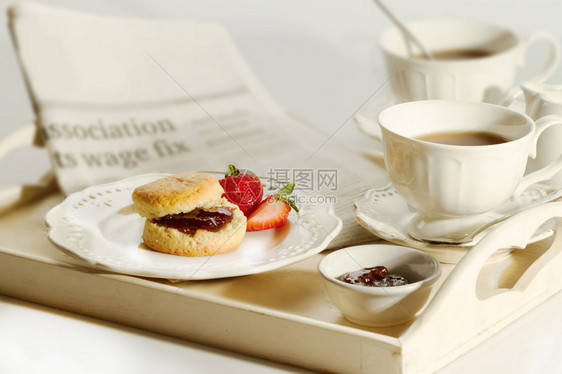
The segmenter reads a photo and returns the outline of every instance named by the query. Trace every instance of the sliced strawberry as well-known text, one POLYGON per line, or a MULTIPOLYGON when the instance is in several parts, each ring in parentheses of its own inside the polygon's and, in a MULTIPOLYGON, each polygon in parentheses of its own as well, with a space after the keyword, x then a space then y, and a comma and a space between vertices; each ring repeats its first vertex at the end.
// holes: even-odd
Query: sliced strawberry
POLYGON ((229 165, 229 172, 225 174, 225 178, 219 181, 225 192, 223 195, 227 200, 237 205, 246 216, 254 210, 261 201, 263 196, 263 187, 259 177, 249 171, 244 171, 242 172, 232 165, 229 165))
POLYGON ((262 201, 250 215, 247 220, 247 226, 246 231, 258 231, 281 227, 286 223, 291 207, 284 201, 280 199, 276 195, 272 195, 262 201))
POLYGON ((246 231, 258 231, 281 227, 286 223, 291 208, 295 210, 298 214, 298 209, 293 200, 289 199, 288 197, 292 192, 295 184, 288 184, 280 189, 276 195, 272 195, 263 200, 250 215, 247 220, 247 226, 246 231))

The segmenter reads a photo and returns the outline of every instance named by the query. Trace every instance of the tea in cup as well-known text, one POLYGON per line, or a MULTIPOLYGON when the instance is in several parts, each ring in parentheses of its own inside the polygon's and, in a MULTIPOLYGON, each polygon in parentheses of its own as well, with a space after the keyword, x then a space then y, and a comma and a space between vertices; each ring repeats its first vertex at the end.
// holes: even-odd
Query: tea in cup
MULTIPOLYGON (((554 85, 542 83, 535 83, 529 82, 521 86, 525 99, 526 113, 535 120, 542 117, 550 115, 555 115, 562 116, 562 85, 554 85)), ((545 131, 545 133, 539 140, 537 146, 537 154, 536 158, 529 161, 528 170, 533 171, 541 168, 559 158, 562 153, 562 128, 558 127, 554 127, 545 131)), ((544 183, 557 188, 562 188, 562 172, 560 172, 544 183)))
POLYGON ((534 156, 537 140, 545 129, 562 123, 562 118, 545 117, 535 122, 525 114, 494 104, 448 100, 427 100, 399 104, 385 109, 379 116, 385 163, 390 179, 398 193, 418 213, 408 228, 410 235, 420 240, 434 240, 435 236, 431 229, 437 227, 446 233, 439 236, 439 240, 460 242, 470 233, 457 230, 454 226, 463 220, 472 219, 499 207, 511 198, 520 194, 532 184, 551 177, 556 172, 562 169, 562 160, 524 176, 528 158, 534 156))
POLYGON ((398 28, 389 29, 380 37, 380 43, 384 56, 393 92, 399 102, 433 99, 444 99, 478 101, 500 104, 505 101, 514 84, 515 75, 529 45, 538 40, 544 40, 548 42, 551 53, 550 59, 542 71, 538 72, 530 81, 544 81, 555 69, 559 63, 560 49, 558 41, 548 33, 536 33, 523 40, 513 32, 500 26, 475 20, 455 19, 429 19, 408 23, 410 30, 433 55, 433 59, 427 60, 418 49, 409 42, 398 28))

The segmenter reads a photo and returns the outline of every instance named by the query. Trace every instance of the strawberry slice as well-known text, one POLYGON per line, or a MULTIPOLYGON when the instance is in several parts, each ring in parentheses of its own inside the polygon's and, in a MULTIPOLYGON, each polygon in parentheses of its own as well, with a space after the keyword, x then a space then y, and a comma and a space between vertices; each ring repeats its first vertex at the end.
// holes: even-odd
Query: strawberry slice
POLYGON ((237 205, 246 216, 254 210, 261 201, 263 196, 263 186, 258 176, 247 170, 241 171, 237 169, 234 165, 229 165, 229 172, 225 173, 225 178, 219 181, 225 192, 223 195, 227 200, 237 205))
POLYGON ((295 203, 287 198, 294 188, 294 184, 290 184, 280 189, 278 194, 270 196, 263 200, 250 215, 247 220, 247 226, 246 231, 258 231, 281 227, 286 223, 291 208, 298 212, 298 208, 293 204, 295 203))

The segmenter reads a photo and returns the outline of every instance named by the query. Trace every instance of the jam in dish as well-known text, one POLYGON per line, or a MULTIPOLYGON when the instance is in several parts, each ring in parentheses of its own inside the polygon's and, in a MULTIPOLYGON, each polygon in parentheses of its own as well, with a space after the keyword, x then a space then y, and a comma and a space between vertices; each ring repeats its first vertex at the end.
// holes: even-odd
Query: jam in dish
POLYGON ((374 266, 376 267, 365 268, 352 272, 341 275, 337 279, 346 283, 366 286, 375 287, 382 287, 399 286, 408 284, 408 280, 403 277, 403 276, 395 274, 388 274, 388 269, 383 266, 374 266))
POLYGON ((172 228, 189 235, 193 235, 199 229, 215 232, 219 231, 225 226, 231 222, 233 218, 233 211, 229 208, 218 207, 207 210, 198 208, 190 212, 164 216, 153 220, 152 222, 162 226, 172 228))

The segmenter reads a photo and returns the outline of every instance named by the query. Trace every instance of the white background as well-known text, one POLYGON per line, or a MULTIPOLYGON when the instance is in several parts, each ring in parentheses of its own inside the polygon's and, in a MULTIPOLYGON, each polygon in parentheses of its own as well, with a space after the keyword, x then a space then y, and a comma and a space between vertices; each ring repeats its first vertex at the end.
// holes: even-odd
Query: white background
MULTIPOLYGON (((153 18, 188 18, 217 21, 226 25, 241 51, 259 78, 278 101, 291 112, 331 134, 341 127, 335 138, 347 142, 369 145, 368 141, 360 137, 351 116, 382 84, 381 95, 390 92, 384 84, 386 76, 376 42, 378 35, 391 24, 370 0, 294 0, 276 1, 266 0, 152 1, 112 0, 84 1, 60 0, 45 3, 108 15, 153 18)), ((293 372, 298 370, 250 358, 51 309, 0 297, 0 372, 82 373, 225 372, 293 372)), ((562 327, 562 298, 559 294, 506 330, 497 335, 445 369, 445 373, 479 372, 544 373, 562 373, 560 360, 562 349, 555 339, 560 338, 562 327)), ((492 21, 514 29, 523 37, 536 29, 549 31, 562 40, 562 3, 556 0, 387 0, 388 5, 407 20, 437 16, 460 16, 492 21)), ((4 25, 0 30, 0 137, 33 120, 33 114, 7 29, 5 10, 0 18, 4 25)), ((0 185, 33 180, 49 165, 44 152, 27 150, 10 156, 0 163, 0 185)), ((538 45, 529 52, 529 70, 537 69, 544 57, 538 45)), ((562 71, 558 70, 551 79, 551 83, 562 83, 562 71)), ((14 2, 0 0, 2 10, 14 2)))

